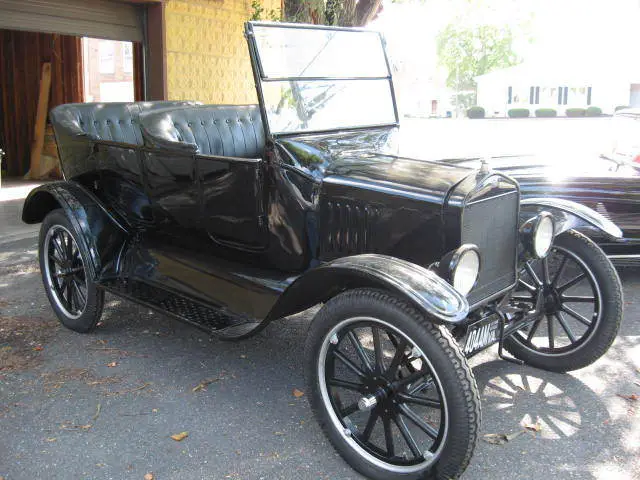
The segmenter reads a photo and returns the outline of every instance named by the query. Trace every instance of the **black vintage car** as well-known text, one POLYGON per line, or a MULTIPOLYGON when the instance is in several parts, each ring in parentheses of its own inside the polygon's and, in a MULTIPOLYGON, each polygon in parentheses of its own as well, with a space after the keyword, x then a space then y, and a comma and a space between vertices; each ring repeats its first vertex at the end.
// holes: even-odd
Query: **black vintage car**
POLYGON ((616 226, 592 210, 570 202, 547 199, 521 200, 517 181, 482 164, 479 169, 394 155, 392 139, 399 126, 391 75, 381 36, 369 31, 268 23, 247 23, 246 32, 260 105, 234 106, 157 103, 60 105, 51 114, 66 181, 37 187, 24 202, 24 222, 41 222, 40 263, 45 289, 55 312, 64 325, 79 332, 89 332, 100 319, 105 292, 112 292, 198 326, 225 340, 240 339, 258 332, 270 322, 321 304, 308 330, 305 362, 311 408, 336 449, 357 471, 376 479, 458 478, 469 463, 479 433, 480 395, 466 358, 498 342, 501 357, 558 372, 582 368, 604 355, 616 336, 623 312, 620 280, 601 248, 574 229, 588 226, 614 238, 622 234, 616 226))

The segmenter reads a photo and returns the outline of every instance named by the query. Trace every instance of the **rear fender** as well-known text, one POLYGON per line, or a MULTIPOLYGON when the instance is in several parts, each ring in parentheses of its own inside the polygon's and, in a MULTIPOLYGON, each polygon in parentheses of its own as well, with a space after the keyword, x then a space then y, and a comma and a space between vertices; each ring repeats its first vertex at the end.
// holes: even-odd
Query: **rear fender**
POLYGON ((297 279, 283 292, 265 320, 269 321, 299 312, 319 303, 324 302, 343 291, 355 288, 375 288, 389 291, 407 300, 428 317, 437 323, 458 324, 464 321, 468 314, 469 306, 465 297, 459 293, 448 283, 435 273, 420 266, 394 257, 374 254, 364 254, 337 259, 310 270, 297 279))
POLYGON ((117 268, 116 264, 128 236, 128 231, 124 224, 107 211, 98 198, 81 185, 75 182, 60 181, 42 185, 31 191, 25 200, 21 219, 28 224, 40 223, 48 213, 57 208, 61 208, 69 219, 79 237, 79 241, 89 254, 89 272, 93 280, 97 281, 103 277, 116 274, 117 268))
POLYGON ((556 236, 563 232, 571 229, 584 230, 595 232, 608 238, 621 239, 623 236, 621 229, 612 222, 599 213, 590 208, 575 202, 567 200, 555 198, 529 198, 521 201, 520 218, 522 224, 536 214, 542 211, 547 211, 553 215, 555 222, 555 234, 556 236))

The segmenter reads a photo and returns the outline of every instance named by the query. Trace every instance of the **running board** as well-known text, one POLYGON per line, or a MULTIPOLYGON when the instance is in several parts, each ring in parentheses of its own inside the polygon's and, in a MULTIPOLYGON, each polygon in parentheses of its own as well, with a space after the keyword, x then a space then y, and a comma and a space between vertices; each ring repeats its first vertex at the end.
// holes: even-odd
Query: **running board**
POLYGON ((148 307, 200 328, 223 339, 235 339, 246 338, 261 329, 262 323, 253 318, 246 318, 227 312, 220 308, 216 308, 199 301, 141 281, 132 280, 103 283, 100 287, 114 294, 128 299, 134 302, 148 307))

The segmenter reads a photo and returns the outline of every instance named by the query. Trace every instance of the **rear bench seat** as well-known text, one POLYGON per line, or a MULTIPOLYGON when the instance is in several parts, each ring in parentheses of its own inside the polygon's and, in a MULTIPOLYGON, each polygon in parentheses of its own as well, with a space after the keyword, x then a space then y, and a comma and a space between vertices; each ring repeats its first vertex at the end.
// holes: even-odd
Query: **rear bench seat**
POLYGON ((139 117, 142 112, 160 109, 195 105, 195 102, 187 101, 156 101, 158 102, 108 103, 76 103, 60 105, 51 110, 50 116, 56 135, 60 140, 67 136, 80 136, 94 140, 107 140, 136 145, 143 145, 143 139, 139 125, 139 117))
POLYGON ((143 113, 140 118, 143 135, 150 146, 191 154, 247 158, 262 158, 265 142, 264 131, 258 105, 203 105, 177 109, 143 113))

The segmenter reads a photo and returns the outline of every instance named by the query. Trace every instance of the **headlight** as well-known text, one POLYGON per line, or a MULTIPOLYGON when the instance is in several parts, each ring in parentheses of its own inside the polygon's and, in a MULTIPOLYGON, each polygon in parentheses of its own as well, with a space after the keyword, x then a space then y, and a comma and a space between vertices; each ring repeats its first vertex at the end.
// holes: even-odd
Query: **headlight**
POLYGON ((547 256, 552 245, 554 232, 554 222, 551 214, 547 212, 542 212, 539 216, 533 232, 533 247, 536 257, 541 258, 547 256))
POLYGON ((466 296, 474 286, 477 280, 480 269, 480 256, 477 246, 472 244, 466 244, 444 256, 440 262, 440 274, 446 278, 458 292, 466 296))
POLYGON ((537 258, 542 258, 548 255, 553 242, 554 232, 555 227, 553 217, 549 212, 541 212, 540 214, 524 223, 520 229, 523 243, 531 256, 537 258))

